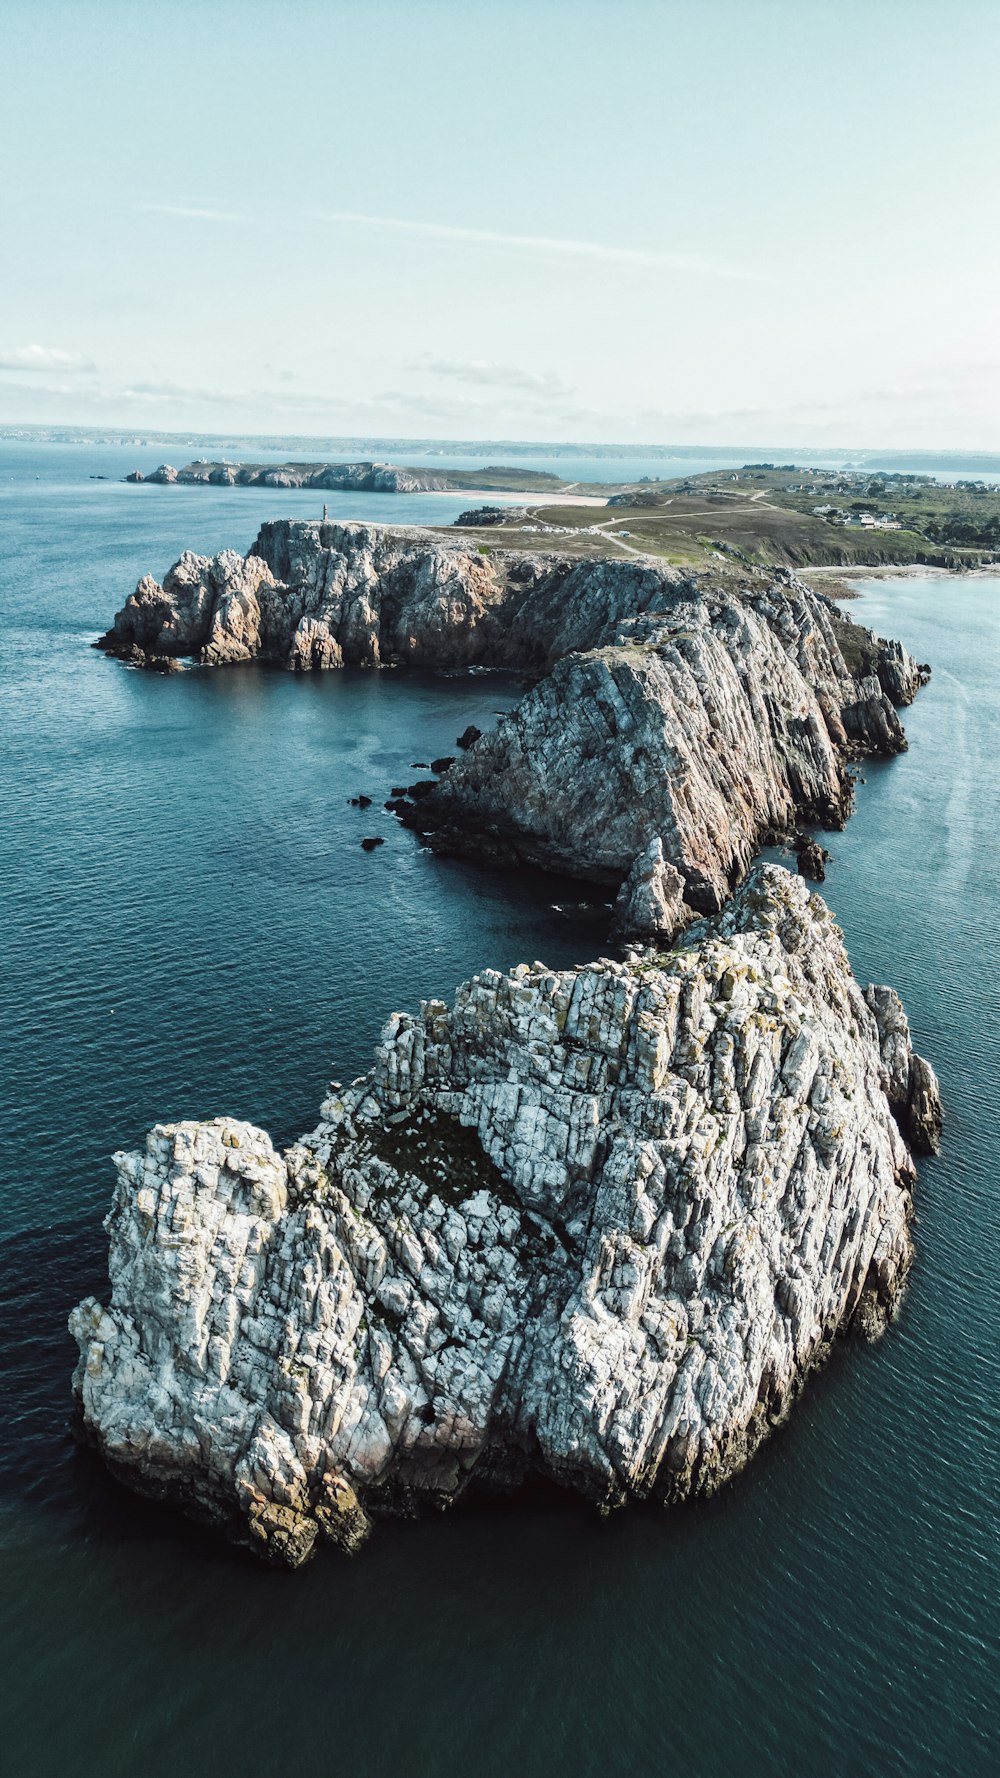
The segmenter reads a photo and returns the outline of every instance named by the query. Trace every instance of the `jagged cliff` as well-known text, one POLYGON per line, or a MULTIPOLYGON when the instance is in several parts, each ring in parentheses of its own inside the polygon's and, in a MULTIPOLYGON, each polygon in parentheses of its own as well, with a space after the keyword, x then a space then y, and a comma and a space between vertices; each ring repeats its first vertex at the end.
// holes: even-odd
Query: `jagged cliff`
MULTIPOLYGON (((800 820, 831 828, 842 825, 853 795, 847 760, 868 753, 893 754, 906 746, 900 721, 876 671, 858 680, 847 668, 838 640, 844 622, 807 589, 791 583, 751 584, 736 590, 709 585, 685 590, 669 607, 619 622, 611 645, 569 654, 405 816, 441 850, 542 865, 612 886, 620 884, 654 840, 683 879, 683 898, 697 910, 718 909, 767 836, 785 834, 800 820)), ((880 657, 887 680, 899 667, 899 691, 909 698, 919 672, 888 649, 880 657)))
POLYGON ((608 1507, 632 1496, 668 1501, 715 1486, 746 1461, 837 1333, 877 1333, 892 1310, 909 1260, 912 1163, 890 1109, 889 1088, 905 1120, 915 1066, 894 996, 860 993, 829 911, 801 882, 776 867, 758 866, 721 916, 693 928, 676 951, 550 973, 540 965, 478 976, 459 990, 452 1009, 437 1001, 388 1021, 370 1075, 325 1102, 317 1129, 282 1156, 259 1129, 229 1120, 154 1127, 143 1154, 120 1155, 110 1227, 111 1303, 82 1302, 70 1322, 81 1351, 74 1384, 86 1428, 116 1472, 139 1488, 213 1515, 275 1560, 301 1562, 319 1534, 354 1548, 376 1514, 453 1501, 474 1478, 505 1486, 540 1472, 608 1507))
POLYGON ((782 570, 692 575, 649 560, 575 562, 500 551, 484 555, 464 541, 377 526, 279 521, 264 525, 250 555, 182 556, 161 584, 144 577, 100 645, 137 663, 191 653, 207 665, 263 659, 298 668, 410 663, 434 667, 481 665, 519 670, 540 681, 519 706, 417 801, 398 803, 399 813, 438 849, 506 863, 528 861, 604 884, 620 886, 652 843, 683 879, 682 899, 691 910, 716 910, 768 835, 788 834, 799 821, 840 826, 851 801, 850 758, 898 752, 907 744, 894 705, 908 702, 926 675, 902 648, 849 621, 832 603, 782 570))

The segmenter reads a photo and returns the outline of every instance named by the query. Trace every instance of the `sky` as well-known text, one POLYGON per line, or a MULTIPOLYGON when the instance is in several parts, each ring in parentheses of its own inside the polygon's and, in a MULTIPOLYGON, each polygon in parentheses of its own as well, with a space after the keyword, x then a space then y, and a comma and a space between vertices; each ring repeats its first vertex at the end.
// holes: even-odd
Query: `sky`
POLYGON ((4 0, 0 21, 0 423, 308 434, 702 444, 708 443, 1000 450, 999 0, 431 0, 115 3, 4 0))

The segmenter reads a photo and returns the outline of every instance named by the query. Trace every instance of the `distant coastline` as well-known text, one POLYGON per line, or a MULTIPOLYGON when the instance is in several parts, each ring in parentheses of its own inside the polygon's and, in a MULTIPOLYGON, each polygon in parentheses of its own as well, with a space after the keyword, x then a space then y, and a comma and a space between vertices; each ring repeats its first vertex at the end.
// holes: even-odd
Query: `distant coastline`
POLYGON ((406 435, 316 435, 293 433, 253 433, 172 431, 156 428, 21 424, 0 424, 0 441, 133 447, 235 453, 285 451, 332 457, 389 458, 413 454, 446 457, 525 457, 697 461, 709 458, 734 462, 768 458, 799 464, 840 465, 846 468, 911 470, 920 474, 989 475, 1000 481, 1000 451, 921 450, 837 445, 819 446, 749 443, 649 444, 584 441, 477 438, 430 438, 406 435))

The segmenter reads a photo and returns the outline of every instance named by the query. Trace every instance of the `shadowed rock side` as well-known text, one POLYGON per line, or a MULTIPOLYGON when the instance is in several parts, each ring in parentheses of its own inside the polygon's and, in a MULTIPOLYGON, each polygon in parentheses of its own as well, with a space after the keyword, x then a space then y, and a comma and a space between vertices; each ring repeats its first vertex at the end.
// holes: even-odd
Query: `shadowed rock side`
POLYGON ((501 862, 532 862, 602 884, 621 885, 652 844, 683 878, 683 901, 699 912, 717 909, 767 836, 788 834, 800 820, 839 827, 849 807, 852 785, 844 761, 868 753, 892 754, 906 745, 894 704, 908 702, 927 675, 897 643, 884 642, 783 570, 697 576, 645 560, 577 562, 500 552, 485 557, 462 541, 377 526, 276 521, 263 525, 251 555, 183 556, 160 584, 144 577, 100 646, 144 665, 187 653, 210 665, 262 659, 297 668, 411 663, 431 667, 481 665, 525 671, 541 682, 419 802, 399 810, 438 849, 501 862))
MULTIPOLYGON (((769 584, 765 578, 736 585, 678 587, 670 607, 618 621, 612 645, 569 654, 405 816, 443 853, 470 853, 502 863, 529 862, 603 884, 621 885, 652 843, 681 874, 685 901, 700 912, 718 909, 768 836, 787 835, 799 820, 839 828, 849 811, 854 786, 845 764, 853 756, 896 753, 907 746, 899 719, 876 671, 858 680, 847 668, 838 638, 848 626, 824 599, 789 578, 769 584)), ((860 631, 897 695, 910 699, 922 673, 906 655, 860 631)))
MULTIPOLYGON (((437 1001, 388 1021, 370 1075, 326 1100, 317 1130, 280 1156, 262 1131, 226 1119, 154 1127, 143 1154, 121 1154, 110 1219, 111 1305, 85 1300, 70 1319, 81 1353, 74 1384, 86 1428, 116 1472, 138 1488, 215 1517, 271 1558, 298 1564, 321 1534, 352 1549, 374 1515, 452 1502, 474 1477, 503 1487, 541 1473, 607 1507, 633 1497, 670 1501, 715 1487, 747 1460, 838 1332, 878 1333, 891 1312, 910 1258, 911 1162, 890 1109, 877 1020, 852 976, 839 932, 823 904, 785 871, 759 865, 721 917, 694 927, 676 952, 552 973, 540 965, 479 975, 459 990, 452 1009, 437 1001)), ((894 1068, 907 1043, 897 1024, 894 1068)))

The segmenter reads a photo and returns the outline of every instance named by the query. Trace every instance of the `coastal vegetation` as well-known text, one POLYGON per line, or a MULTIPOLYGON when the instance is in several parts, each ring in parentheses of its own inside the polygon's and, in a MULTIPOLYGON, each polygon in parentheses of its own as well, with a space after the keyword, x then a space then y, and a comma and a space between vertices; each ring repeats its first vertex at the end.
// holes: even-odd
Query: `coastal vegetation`
POLYGON ((800 569, 925 565, 952 570, 984 566, 1000 558, 1000 487, 967 478, 943 484, 919 472, 816 468, 766 462, 666 480, 647 478, 627 483, 583 482, 513 465, 493 464, 477 469, 410 467, 387 462, 289 461, 275 464, 201 457, 178 470, 166 463, 147 475, 134 470, 126 480, 161 484, 288 487, 355 492, 522 494, 527 501, 506 515, 500 506, 462 514, 455 524, 472 531, 490 525, 500 545, 522 544, 525 531, 534 536, 533 548, 577 558, 649 554, 676 566, 705 565, 727 559, 746 566, 789 566, 800 569))
MULTIPOLYGON (((606 511, 566 504, 532 507, 525 522, 538 530, 536 547, 578 556, 648 553, 678 566, 706 565, 721 558, 756 566, 783 565, 797 568, 924 565, 955 570, 983 566, 1000 558, 1000 489, 974 480, 942 485, 927 476, 751 465, 739 471, 710 473, 667 481, 645 481, 609 490, 606 511)), ((579 494, 594 495, 598 488, 578 487, 579 494)))

